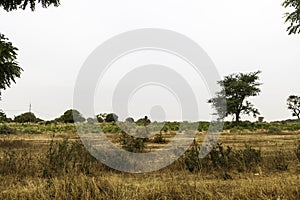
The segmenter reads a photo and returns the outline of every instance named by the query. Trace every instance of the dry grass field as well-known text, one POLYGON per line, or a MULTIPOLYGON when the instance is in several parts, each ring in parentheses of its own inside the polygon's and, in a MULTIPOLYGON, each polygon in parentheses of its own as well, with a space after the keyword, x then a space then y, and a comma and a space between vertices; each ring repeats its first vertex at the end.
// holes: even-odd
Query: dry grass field
MULTIPOLYGON (((141 174, 130 174, 110 169, 97 161, 83 147, 75 131, 62 130, 54 133, 47 131, 32 133, 18 132, 0 135, 0 199, 128 199, 132 200, 137 199, 276 199, 300 199, 300 162, 297 157, 297 148, 300 143, 300 131, 290 131, 270 132, 261 130, 251 131, 244 130, 234 131, 224 131, 221 135, 219 141, 219 148, 214 149, 218 159, 225 161, 214 160, 213 154, 209 155, 206 160, 197 160, 192 156, 191 151, 169 166, 156 172, 141 174), (228 145, 233 153, 228 153, 228 145)), ((144 151, 154 150, 162 145, 149 140, 145 142, 144 151)), ((107 136, 113 141, 119 141, 121 133, 111 133, 107 136)), ((200 131, 196 136, 199 144, 203 140, 205 133, 200 131)), ((173 132, 165 132, 161 135, 167 140, 173 136, 173 132)))

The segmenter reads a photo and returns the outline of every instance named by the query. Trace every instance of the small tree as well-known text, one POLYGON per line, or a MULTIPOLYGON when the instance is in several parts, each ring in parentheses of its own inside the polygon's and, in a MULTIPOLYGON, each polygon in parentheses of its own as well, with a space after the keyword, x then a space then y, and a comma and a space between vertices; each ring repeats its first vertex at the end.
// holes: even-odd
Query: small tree
POLYGON ((8 40, 4 35, 0 33, 0 99, 1 97, 1 90, 5 90, 5 89, 10 87, 12 82, 16 83, 15 82, 15 79, 20 77, 22 69, 19 66, 16 60, 17 58, 17 48, 13 46, 11 42, 8 42, 8 40))
POLYGON ((100 114, 96 115, 96 118, 99 123, 105 122, 104 121, 104 119, 103 114, 100 114))
POLYGON ((129 117, 125 119, 125 122, 132 123, 134 123, 134 119, 131 117, 129 117))
POLYGON ((94 118, 90 117, 88 118, 86 119, 88 120, 86 120, 88 124, 93 124, 97 122, 98 120, 94 118))
POLYGON ((108 114, 107 114, 105 118, 105 122, 114 122, 118 121, 118 116, 116 114, 112 113, 108 114))
POLYGON ((85 120, 84 116, 83 118, 80 112, 76 110, 70 109, 70 110, 65 111, 63 115, 56 119, 56 121, 66 123, 82 122, 86 121, 85 120))
POLYGON ((292 95, 291 94, 287 100, 287 103, 288 109, 292 111, 292 115, 298 118, 299 120, 300 118, 300 96, 292 95))
POLYGON ((136 121, 137 125, 144 126, 146 126, 151 123, 151 120, 146 116, 143 118, 139 119, 136 121))
POLYGON ((225 96, 227 106, 227 110, 223 113, 222 112, 223 117, 230 115, 234 116, 236 122, 239 122, 242 114, 253 115, 255 118, 259 113, 258 109, 254 108, 253 104, 245 99, 249 98, 248 97, 260 95, 259 94, 261 91, 259 87, 262 84, 257 82, 259 78, 258 75, 261 71, 246 73, 233 74, 224 77, 224 80, 219 81, 218 84, 222 87, 222 91, 218 92, 215 97, 207 101, 215 107, 217 111, 222 110, 224 105, 223 106, 222 100, 225 96))
POLYGON ((288 34, 299 34, 300 32, 300 0, 285 0, 282 5, 286 8, 292 8, 293 10, 293 11, 285 13, 285 21, 286 23, 290 23, 289 27, 287 29, 288 34))
POLYGON ((38 120, 35 115, 31 112, 25 112, 27 113, 20 114, 20 115, 15 117, 14 120, 15 122, 22 123, 32 122, 33 123, 37 122, 38 120))
POLYGON ((0 111, 0 123, 7 122, 7 117, 5 113, 1 110, 0 111))

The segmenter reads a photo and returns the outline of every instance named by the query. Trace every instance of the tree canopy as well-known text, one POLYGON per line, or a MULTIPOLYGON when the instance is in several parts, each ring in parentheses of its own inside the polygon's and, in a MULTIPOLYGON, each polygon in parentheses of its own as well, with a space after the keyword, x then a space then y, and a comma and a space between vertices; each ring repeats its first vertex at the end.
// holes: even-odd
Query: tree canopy
POLYGON ((292 115, 298 118, 299 120, 300 118, 300 96, 292 95, 290 95, 287 100, 287 103, 288 109, 292 111, 292 115))
POLYGON ((291 11, 286 13, 285 14, 285 22, 290 24, 288 28, 287 29, 288 34, 299 34, 300 32, 300 0, 285 0, 282 5, 286 8, 291 8, 291 11))
POLYGON ((58 0, 0 0, 0 7, 1 7, 8 12, 14 10, 21 9, 25 10, 28 5, 32 11, 34 11, 36 6, 36 3, 41 4, 43 8, 46 8, 52 5, 56 7, 60 5, 60 1, 58 0))
MULTIPOLYGON (((226 100, 227 110, 222 115, 222 117, 226 117, 229 115, 233 115, 236 122, 239 122, 242 114, 253 115, 255 118, 259 113, 258 109, 254 108, 253 104, 246 99, 252 96, 257 96, 261 91, 259 87, 262 84, 256 81, 259 79, 259 74, 261 71, 246 73, 232 74, 228 76, 225 76, 223 80, 219 81, 218 84, 222 87, 222 91, 218 92, 215 97, 207 101, 212 104, 216 109, 218 111, 223 110, 224 106, 222 99, 225 98, 226 100)), ((221 112, 217 112, 220 114, 221 112)))
POLYGON ((106 115, 104 120, 106 121, 104 122, 117 122, 118 120, 118 116, 114 113, 110 113, 106 115))
POLYGON ((36 117, 32 112, 28 112, 21 114, 15 117, 14 120, 15 122, 22 123, 30 122, 34 123, 38 121, 39 121, 36 117))
POLYGON ((56 119, 54 120, 56 121, 66 123, 83 122, 85 121, 85 119, 79 111, 71 109, 70 109, 66 111, 65 111, 63 115, 56 119))
POLYGON ((12 82, 16 83, 15 82, 15 79, 20 77, 22 69, 23 68, 20 68, 16 60, 17 58, 17 51, 18 49, 12 45, 4 35, 0 33, 0 96, 1 94, 1 90, 5 90, 8 87, 10 87, 12 82))

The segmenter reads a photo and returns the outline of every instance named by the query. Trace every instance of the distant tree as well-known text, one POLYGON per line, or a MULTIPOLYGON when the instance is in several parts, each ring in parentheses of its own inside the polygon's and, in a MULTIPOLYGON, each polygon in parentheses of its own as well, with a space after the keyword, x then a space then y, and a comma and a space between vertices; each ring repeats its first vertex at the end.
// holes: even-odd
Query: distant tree
POLYGON ((0 33, 0 100, 1 98, 1 90, 5 90, 5 89, 10 87, 11 85, 11 81, 15 83, 15 79, 20 77, 22 69, 19 66, 16 60, 17 58, 17 48, 13 46, 11 42, 8 42, 8 40, 4 35, 0 33))
POLYGON ((66 123, 83 122, 85 121, 85 119, 81 114, 79 111, 72 109, 65 111, 63 115, 56 119, 56 121, 66 123))
POLYGON ((134 119, 131 117, 129 117, 125 119, 125 122, 132 123, 134 123, 134 119))
POLYGON ((42 7, 46 8, 52 5, 56 7, 60 5, 60 1, 58 0, 1 0, 0 3, 0 7, 3 7, 3 9, 9 12, 10 11, 20 9, 18 8, 25 10, 28 5, 29 5, 31 10, 34 11, 36 6, 36 3, 38 3, 42 5, 42 7))
POLYGON ((145 117, 137 120, 136 123, 139 125, 146 126, 151 123, 151 121, 146 115, 145 117))
POLYGON ((288 34, 299 34, 300 32, 300 0, 285 0, 282 5, 286 8, 292 8, 292 11, 290 12, 285 13, 285 22, 290 24, 288 28, 287 29, 288 34))
POLYGON ((104 122, 114 122, 118 121, 118 116, 117 115, 113 113, 108 113, 110 114, 107 114, 104 120, 106 121, 104 122))
POLYGON ((98 114, 97 116, 96 114, 97 121, 100 123, 104 122, 104 120, 107 114, 98 114))
POLYGON ((0 111, 0 123, 7 122, 7 117, 5 113, 1 110, 0 111))
POLYGON ((88 119, 87 117, 87 123, 89 124, 93 124, 97 122, 97 119, 89 117, 88 119))
POLYGON ((259 113, 258 109, 254 108, 253 104, 246 100, 249 97, 254 96, 258 96, 261 91, 259 87, 262 84, 256 81, 260 78, 258 75, 261 71, 256 72, 246 73, 233 74, 224 77, 224 80, 219 81, 218 84, 222 87, 222 91, 218 92, 215 97, 207 101, 215 107, 217 111, 222 110, 224 105, 220 99, 224 98, 226 99, 227 109, 225 113, 219 112, 225 117, 232 114, 235 118, 235 122, 239 122, 242 114, 246 114, 248 115, 252 114, 255 118, 259 113))
POLYGON ((25 123, 30 122, 35 123, 39 121, 37 117, 36 119, 36 116, 31 112, 28 112, 21 114, 15 117, 14 120, 16 122, 21 123, 25 123))
POLYGON ((287 100, 287 103, 288 109, 292 111, 292 115, 298 118, 299 120, 300 118, 300 96, 292 95, 290 95, 287 100))

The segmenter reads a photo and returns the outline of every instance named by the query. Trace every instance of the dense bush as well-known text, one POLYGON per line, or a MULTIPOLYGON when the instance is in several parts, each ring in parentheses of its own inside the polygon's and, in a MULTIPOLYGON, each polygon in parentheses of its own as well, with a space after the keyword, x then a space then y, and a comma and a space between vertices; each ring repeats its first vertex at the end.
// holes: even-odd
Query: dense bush
POLYGON ((131 152, 138 153, 144 152, 146 147, 146 143, 145 142, 149 139, 145 138, 139 138, 131 136, 123 132, 121 136, 120 141, 122 145, 122 148, 126 150, 131 152))
POLYGON ((120 133, 121 131, 120 127, 116 124, 114 123, 104 123, 100 125, 102 132, 107 133, 120 133))
POLYGON ((11 134, 16 132, 17 131, 13 128, 11 128, 11 127, 4 124, 0 124, 0 134, 11 134))
POLYGON ((206 171, 210 171, 214 170, 221 171, 225 174, 230 170, 234 169, 240 172, 245 171, 251 171, 256 170, 256 168, 262 160, 262 158, 260 150, 253 149, 252 147, 247 145, 244 149, 237 150, 233 150, 232 148, 228 146, 225 148, 221 143, 217 143, 211 150, 206 157, 200 159, 199 157, 200 145, 194 139, 193 143, 189 149, 180 160, 184 164, 185 168, 192 172, 197 171, 195 172, 202 170, 206 171))
POLYGON ((113 113, 108 113, 110 114, 107 114, 104 120, 106 121, 104 122, 117 122, 118 120, 118 116, 117 115, 113 113))
POLYGON ((155 135, 153 139, 153 141, 154 143, 163 144, 167 142, 165 138, 164 138, 162 133, 160 131, 160 133, 155 135))
POLYGON ((238 171, 250 171, 254 169, 262 160, 261 151, 259 150, 253 149, 251 146, 247 145, 246 144, 245 149, 236 150, 235 155, 236 166, 238 171))
POLYGON ((201 162, 199 156, 200 147, 198 143, 197 143, 195 139, 194 138, 193 143, 190 148, 186 151, 182 158, 182 161, 186 169, 190 171, 191 172, 196 172, 200 171, 201 167, 201 162))

